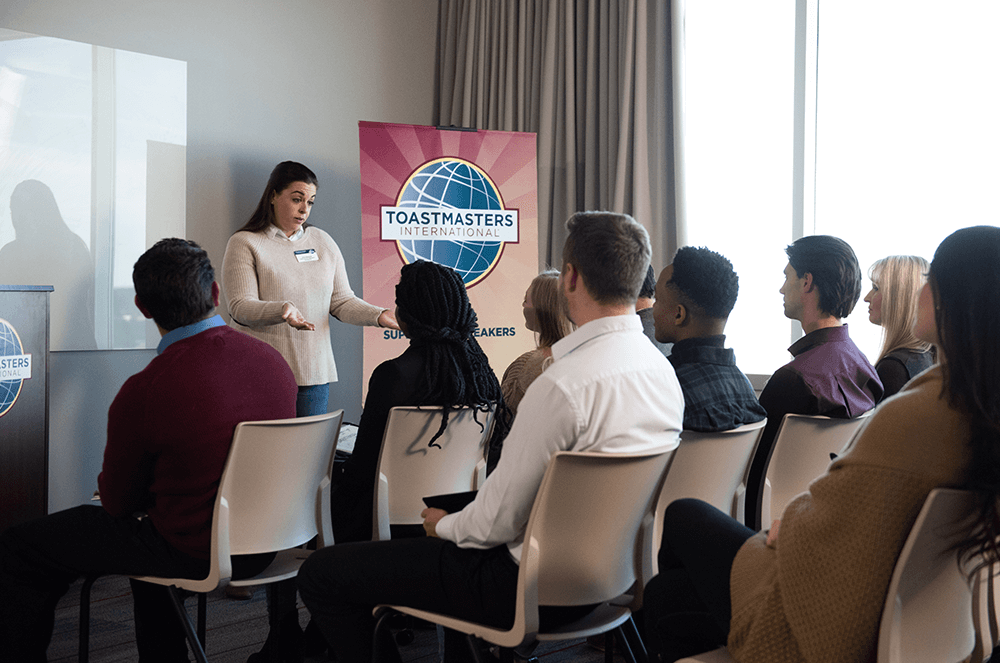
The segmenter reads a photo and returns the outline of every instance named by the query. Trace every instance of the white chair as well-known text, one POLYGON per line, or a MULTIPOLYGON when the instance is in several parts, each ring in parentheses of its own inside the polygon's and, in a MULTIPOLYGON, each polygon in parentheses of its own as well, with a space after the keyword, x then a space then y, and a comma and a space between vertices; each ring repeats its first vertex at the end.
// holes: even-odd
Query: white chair
POLYGON ((976 636, 972 615, 972 587, 959 563, 953 546, 968 534, 970 527, 969 517, 973 510, 974 494, 968 491, 949 489, 934 489, 929 495, 908 537, 895 566, 880 624, 877 663, 957 663, 966 659, 973 650, 976 636))
MULTIPOLYGON (((204 579, 165 578, 144 576, 134 578, 145 582, 167 586, 197 660, 207 662, 203 648, 205 640, 205 594, 227 583, 238 587, 272 583, 294 577, 311 550, 297 548, 318 536, 318 549, 333 544, 330 505, 330 478, 343 409, 329 414, 281 420, 244 422, 237 425, 215 502, 211 534, 210 569, 204 579), (249 578, 232 580, 231 555, 276 552, 278 556, 262 573, 249 578), (177 589, 198 593, 198 629, 197 638, 177 589)), ((81 623, 81 639, 87 625, 81 623)))
POLYGON ((705 501, 742 522, 744 518, 743 510, 745 502, 746 482, 750 464, 766 424, 766 420, 760 422, 747 424, 732 430, 708 433, 685 430, 681 433, 679 445, 673 456, 658 500, 654 530, 654 540, 659 547, 662 536, 662 524, 664 511, 672 501, 683 498, 696 498, 705 501))
POLYGON ((976 581, 973 586, 973 618, 976 626, 977 636, 977 645, 972 657, 972 663, 978 663, 990 655, 993 650, 1000 645, 1000 623, 997 603, 1000 596, 1000 578, 997 574, 997 565, 993 563, 984 567, 977 575, 976 581))
POLYGON ((450 410, 446 429, 434 443, 437 447, 431 447, 427 444, 439 429, 442 415, 440 406, 398 406, 391 409, 386 425, 379 457, 373 508, 373 540, 387 540, 391 538, 389 525, 420 525, 423 521, 420 515, 425 506, 422 500, 426 496, 470 491, 478 488, 486 478, 485 449, 492 426, 493 410, 482 412, 469 407, 450 410))
POLYGON ((672 451, 642 454, 559 452, 551 460, 542 481, 527 524, 519 569, 514 624, 509 630, 481 625, 455 618, 403 606, 389 606, 393 609, 488 641, 507 650, 541 641, 573 639, 600 634, 627 625, 632 627, 629 640, 621 629, 622 642, 640 645, 631 622, 631 612, 641 607, 643 586, 652 576, 653 555, 652 528, 656 501, 672 451), (590 615, 552 631, 539 632, 538 605, 568 606, 600 604, 590 615))
POLYGON ((852 419, 842 419, 786 413, 775 436, 772 453, 766 469, 760 520, 761 527, 768 528, 774 518, 778 518, 792 499, 806 490, 811 482, 825 473, 832 461, 831 453, 840 455, 867 419, 869 412, 852 419))
MULTIPOLYGON (((967 518, 972 510, 973 496, 972 492, 950 489, 935 489, 930 492, 908 536, 894 567, 881 618, 877 648, 877 663, 958 663, 965 660, 974 649, 976 638, 973 619, 973 592, 964 572, 959 566, 956 553, 951 547, 969 531, 967 518)), ((700 655, 683 659, 677 663, 733 663, 725 647, 700 655)))

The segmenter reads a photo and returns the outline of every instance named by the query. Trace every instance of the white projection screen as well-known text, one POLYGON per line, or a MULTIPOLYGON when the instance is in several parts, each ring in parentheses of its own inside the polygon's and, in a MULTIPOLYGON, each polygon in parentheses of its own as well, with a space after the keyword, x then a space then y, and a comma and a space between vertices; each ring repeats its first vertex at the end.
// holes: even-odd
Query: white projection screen
POLYGON ((141 316, 133 305, 132 267, 138 256, 161 237, 185 237, 187 66, 185 62, 76 42, 0 29, 0 285, 51 285, 50 348, 55 350, 154 348, 159 338, 154 325, 141 316))

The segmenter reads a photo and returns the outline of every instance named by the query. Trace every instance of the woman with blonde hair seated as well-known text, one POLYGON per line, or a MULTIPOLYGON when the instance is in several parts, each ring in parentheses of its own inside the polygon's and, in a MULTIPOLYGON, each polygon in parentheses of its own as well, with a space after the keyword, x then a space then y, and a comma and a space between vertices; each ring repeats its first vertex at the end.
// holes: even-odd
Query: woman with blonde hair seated
POLYGON ((505 403, 513 419, 519 403, 528 387, 552 362, 552 345, 575 329, 567 314, 565 303, 559 292, 559 270, 547 270, 535 277, 528 286, 522 305, 526 328, 536 334, 536 348, 521 355, 508 366, 501 381, 501 387, 505 403))
POLYGON ((933 346, 915 336, 913 327, 916 316, 918 295, 926 280, 930 265, 924 258, 917 256, 895 255, 876 261, 868 271, 873 286, 863 300, 868 303, 869 321, 883 328, 881 351, 874 365, 884 388, 884 399, 898 392, 906 382, 932 365, 934 361, 933 346))

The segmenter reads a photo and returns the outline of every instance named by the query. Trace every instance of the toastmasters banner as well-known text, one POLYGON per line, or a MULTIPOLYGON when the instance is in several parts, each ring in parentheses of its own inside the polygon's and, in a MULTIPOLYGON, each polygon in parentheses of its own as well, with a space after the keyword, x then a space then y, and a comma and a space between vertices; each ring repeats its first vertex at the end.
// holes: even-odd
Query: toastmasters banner
MULTIPOLYGON (((524 328, 521 304, 527 285, 538 272, 536 135, 532 133, 452 130, 424 126, 359 121, 362 204, 363 299, 385 305, 394 302, 400 267, 418 259, 429 260, 454 268, 462 277, 479 320, 478 340, 499 377, 512 360, 535 345, 532 333, 524 328)), ((364 328, 364 395, 368 376, 379 363, 402 353, 409 343, 398 331, 364 328)))

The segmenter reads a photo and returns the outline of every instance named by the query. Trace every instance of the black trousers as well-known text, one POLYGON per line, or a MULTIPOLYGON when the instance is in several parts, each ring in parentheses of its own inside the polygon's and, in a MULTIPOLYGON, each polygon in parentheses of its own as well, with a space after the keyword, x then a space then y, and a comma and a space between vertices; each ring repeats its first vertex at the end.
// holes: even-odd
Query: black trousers
MULTIPOLYGON (((30 663, 46 661, 46 650, 50 641, 56 604, 72 582, 84 575, 141 575, 189 578, 205 577, 209 563, 177 551, 164 540, 148 518, 112 517, 100 506, 83 505, 9 528, 0 539, 0 659, 30 663)), ((188 652, 181 623, 173 609, 165 587, 131 580, 139 660, 143 663, 171 663, 188 660, 188 652)), ((254 575, 267 566, 274 555, 233 557, 234 577, 254 575)))
POLYGON ((725 644, 729 631, 731 612, 729 578, 733 561, 739 549, 755 532, 707 503, 692 499, 682 499, 669 504, 664 515, 663 538, 658 558, 659 573, 645 587, 643 617, 646 644, 650 652, 668 662, 713 649, 725 644))
MULTIPOLYGON (((313 620, 335 652, 338 663, 368 663, 373 660, 372 642, 374 625, 372 610, 378 604, 403 605, 454 616, 492 626, 510 627, 513 623, 518 567, 504 545, 487 550, 465 549, 437 538, 422 537, 387 541, 339 544, 315 552, 301 568, 298 577, 299 594, 310 612, 313 620)), ((446 636, 446 661, 467 660, 468 648, 459 638, 446 636)), ((386 634, 386 641, 377 649, 385 660, 398 660, 398 653, 386 634)))

